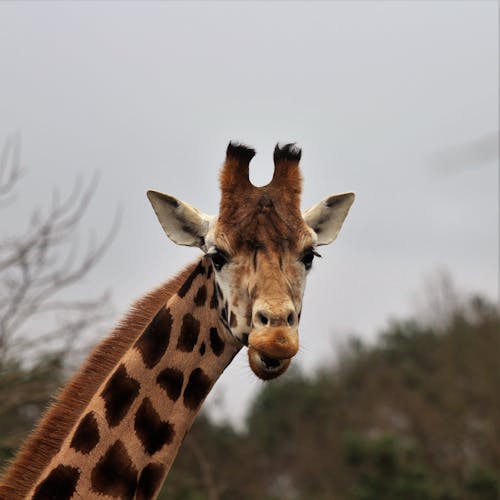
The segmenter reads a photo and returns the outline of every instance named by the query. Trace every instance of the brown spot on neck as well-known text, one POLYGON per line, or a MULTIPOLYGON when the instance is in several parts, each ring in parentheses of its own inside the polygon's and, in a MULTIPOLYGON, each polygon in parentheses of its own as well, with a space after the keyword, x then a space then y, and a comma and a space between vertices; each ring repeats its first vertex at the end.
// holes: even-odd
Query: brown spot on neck
POLYGON ((97 493, 123 499, 132 500, 136 491, 137 481, 137 470, 134 466, 124 445, 119 439, 111 446, 98 462, 92 471, 91 476, 92 489, 97 493))
POLYGON ((155 409, 150 399, 146 397, 139 408, 136 413, 134 427, 137 434, 146 452, 150 455, 152 455, 161 449, 165 445, 171 443, 175 435, 174 426, 169 422, 163 422, 155 409))

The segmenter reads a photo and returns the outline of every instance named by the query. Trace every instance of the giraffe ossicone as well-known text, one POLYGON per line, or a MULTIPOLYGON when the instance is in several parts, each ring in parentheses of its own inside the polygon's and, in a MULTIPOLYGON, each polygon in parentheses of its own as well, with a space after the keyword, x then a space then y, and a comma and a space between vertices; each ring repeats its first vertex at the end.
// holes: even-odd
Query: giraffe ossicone
POLYGON ((210 216, 171 195, 149 190, 148 197, 166 234, 177 244, 200 247, 204 255, 174 278, 140 299, 124 319, 95 350, 58 396, 0 481, 0 500, 95 498, 151 499, 156 497, 182 442, 202 404, 217 379, 241 348, 247 345, 250 368, 263 380, 275 379, 286 370, 299 348, 298 328, 306 279, 319 245, 329 244, 335 239, 354 200, 353 192, 328 196, 304 213, 300 212, 301 178, 299 166, 302 151, 295 144, 277 145, 274 152, 275 169, 271 183, 258 188, 249 181, 249 164, 256 151, 241 144, 229 143, 220 176, 221 200, 218 216, 210 216))

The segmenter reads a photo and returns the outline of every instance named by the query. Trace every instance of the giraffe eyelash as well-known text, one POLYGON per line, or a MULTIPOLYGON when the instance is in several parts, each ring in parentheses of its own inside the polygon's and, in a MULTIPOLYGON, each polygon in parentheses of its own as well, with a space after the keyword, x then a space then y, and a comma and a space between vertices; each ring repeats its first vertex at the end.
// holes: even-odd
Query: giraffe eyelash
POLYGON ((207 254, 211 259, 214 267, 216 271, 220 271, 224 265, 228 263, 230 261, 226 253, 216 248, 215 248, 207 254))
POLYGON ((312 263, 314 259, 315 256, 321 258, 321 256, 314 248, 310 247, 303 252, 300 258, 300 260, 303 264, 304 265, 306 270, 308 270, 312 267, 312 263))

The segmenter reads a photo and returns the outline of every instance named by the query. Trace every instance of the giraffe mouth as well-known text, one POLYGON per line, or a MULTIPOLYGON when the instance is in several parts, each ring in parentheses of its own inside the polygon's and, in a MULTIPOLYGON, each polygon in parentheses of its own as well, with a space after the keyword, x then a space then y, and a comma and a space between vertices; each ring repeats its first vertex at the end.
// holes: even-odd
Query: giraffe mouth
POLYGON ((262 354, 260 354, 260 359, 267 369, 276 369, 280 367, 282 362, 282 361, 277 359, 271 358, 262 354))
POLYGON ((288 327, 271 327, 258 328, 251 331, 248 340, 248 355, 250 367, 256 376, 264 380, 270 380, 279 376, 285 372, 290 364, 292 358, 298 351, 298 333, 297 329, 288 327))
POLYGON ((291 360, 290 358, 280 359, 272 358, 249 346, 248 351, 249 363, 251 368, 255 375, 256 375, 263 380, 270 380, 279 376, 285 372, 290 364, 291 360))

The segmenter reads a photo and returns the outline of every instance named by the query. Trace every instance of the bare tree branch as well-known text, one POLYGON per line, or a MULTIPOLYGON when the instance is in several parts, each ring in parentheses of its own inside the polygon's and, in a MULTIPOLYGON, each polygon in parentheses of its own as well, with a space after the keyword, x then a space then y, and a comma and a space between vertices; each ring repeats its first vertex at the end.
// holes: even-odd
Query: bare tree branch
POLYGON ((13 188, 21 176, 22 172, 20 161, 20 141, 18 137, 5 141, 0 154, 0 199, 4 205, 6 201, 2 198, 12 193, 13 188))
MULTIPOLYGON (((26 230, 20 235, 8 238, 0 244, 0 367, 12 355, 40 350, 46 351, 56 341, 65 345, 68 350, 73 348, 81 333, 90 326, 103 320, 109 313, 109 293, 103 294, 98 300, 62 299, 62 293, 81 281, 99 261, 111 245, 119 227, 121 213, 117 212, 106 234, 97 243, 91 234, 87 238, 87 249, 82 252, 80 242, 80 227, 97 187, 98 176, 94 175, 87 185, 78 177, 68 197, 61 197, 58 190, 54 190, 48 209, 44 211, 37 209, 33 210, 26 230), (32 332, 35 319, 43 318, 44 327, 37 326, 38 334, 32 332), (60 316, 49 321, 48 317, 55 314, 60 316)), ((0 197, 11 196, 21 173, 19 144, 8 140, 4 145, 0 159, 0 197)))
POLYGON ((191 452, 198 463, 200 470, 204 487, 207 493, 209 500, 219 500, 220 497, 219 492, 213 473, 212 467, 210 462, 204 454, 196 439, 192 436, 185 441, 186 446, 191 452))

